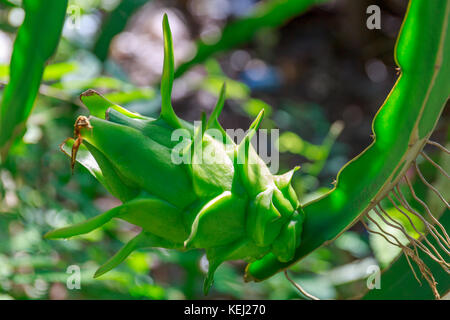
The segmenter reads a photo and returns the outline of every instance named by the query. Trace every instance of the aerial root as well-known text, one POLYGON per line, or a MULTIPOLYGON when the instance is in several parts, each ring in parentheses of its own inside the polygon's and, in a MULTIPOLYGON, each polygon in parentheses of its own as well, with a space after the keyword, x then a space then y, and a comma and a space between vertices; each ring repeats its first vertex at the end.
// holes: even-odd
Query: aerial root
POLYGON ((440 166, 435 162, 427 155, 422 151, 419 153, 427 160, 443 174, 443 175, 449 179, 450 179, 450 175, 440 166))
MULTIPOLYGON (((450 245, 450 240, 448 235, 445 229, 439 221, 435 218, 427 204, 417 196, 408 177, 405 174, 404 178, 413 197, 425 210, 430 218, 431 218, 432 222, 440 228, 443 233, 445 237, 445 239, 441 236, 434 226, 424 219, 422 218, 423 221, 427 222, 427 224, 429 228, 433 228, 436 233, 445 244, 448 248, 450 245)), ((408 207, 412 209, 412 208, 408 203, 408 207)), ((444 249, 447 253, 448 253, 448 250, 444 249)), ((404 196, 401 197, 404 198, 404 196)))
MULTIPOLYGON (((405 211, 401 209, 390 195, 388 195, 388 198, 393 205, 397 210, 400 213, 407 218, 408 221, 416 233, 420 235, 419 239, 421 244, 422 251, 428 255, 432 259, 438 263, 448 272, 450 265, 441 255, 435 246, 429 241, 424 233, 420 231, 414 223, 409 215, 405 211)), ((405 199, 394 193, 393 193, 395 197, 403 207, 410 213, 416 216, 424 223, 425 227, 436 240, 441 248, 448 253, 448 250, 446 250, 444 245, 439 241, 439 237, 437 237, 435 231, 436 229, 427 221, 416 211, 412 209, 408 202, 405 199)), ((397 193, 399 190, 397 187, 396 189, 397 193)))
POLYGON ((288 272, 289 271, 285 270, 284 271, 285 276, 290 283, 303 295, 312 300, 320 300, 320 299, 310 294, 303 289, 299 284, 294 281, 289 277, 288 272))
POLYGON ((439 148, 444 152, 448 154, 450 154, 450 150, 449 150, 440 144, 436 142, 429 140, 428 139, 427 144, 433 145, 439 148))
MULTIPOLYGON (((373 223, 374 223, 379 231, 377 231, 369 227, 365 222, 362 216, 360 220, 368 232, 379 235, 385 239, 389 243, 401 249, 414 276, 420 285, 422 284, 410 260, 410 258, 415 262, 419 269, 423 277, 429 284, 436 299, 440 299, 439 291, 438 293, 437 288, 437 283, 431 271, 423 261, 420 257, 417 250, 417 244, 423 245, 414 239, 411 243, 414 249, 412 249, 403 244, 396 236, 382 228, 368 213, 364 216, 373 223)), ((413 238, 408 235, 406 231, 402 231, 406 235, 408 239, 413 238)), ((378 215, 382 216, 379 211, 374 210, 378 215)), ((392 227, 394 225, 389 223, 392 227)), ((404 230, 403 226, 400 228, 404 230)), ((383 221, 386 221, 383 217, 383 221)))
POLYGON ((449 204, 438 190, 425 179, 422 173, 419 168, 417 163, 415 161, 414 166, 419 177, 422 182, 436 194, 445 205, 446 205, 447 209, 450 209, 450 205, 449 204))
MULTIPOLYGON (((393 217, 394 212, 388 211, 382 206, 380 201, 372 207, 374 213, 379 219, 375 220, 370 210, 359 219, 368 232, 381 236, 389 243, 401 249, 411 269, 416 280, 422 285, 411 260, 416 264, 422 276, 429 284, 436 299, 441 299, 436 286, 437 284, 431 270, 419 256, 420 251, 439 264, 445 272, 450 273, 450 264, 443 256, 450 255, 450 238, 447 232, 443 226, 433 214, 427 204, 421 199, 417 195, 409 178, 405 174, 399 181, 403 180, 409 191, 408 197, 406 197, 404 192, 400 188, 399 183, 386 195, 386 199, 389 200, 394 211, 405 217, 412 229, 417 233, 418 237, 412 236, 407 230, 408 225, 401 223, 398 219, 393 217), (413 216, 417 217, 423 224, 425 231, 435 240, 436 246, 432 244, 426 236, 411 219, 413 216), (400 231, 407 241, 400 241, 399 238, 380 224, 381 220, 386 226, 400 231), (417 209, 417 205, 420 207, 425 216, 422 215, 417 209), (373 224, 370 228, 364 219, 368 220, 373 224), (411 205, 410 201, 414 201, 416 206, 411 205)), ((448 209, 449 204, 438 190, 425 179, 416 162, 414 162, 413 166, 424 185, 433 191, 448 209)), ((448 174, 428 156, 422 153, 425 159, 427 160, 448 178, 448 174)), ((436 142, 428 141, 429 144, 436 146, 446 153, 450 153, 448 150, 436 142)))
MULTIPOLYGON (((436 228, 425 219, 423 218, 421 214, 414 209, 408 202, 401 191, 399 189, 395 190, 401 195, 394 194, 395 197, 403 207, 410 213, 419 218, 424 225, 426 229, 437 242, 440 247, 449 255, 450 253, 447 248, 449 247, 448 243, 445 240, 442 235, 440 235, 436 228), (444 240, 444 245, 440 240, 444 240)), ((427 238, 426 240, 425 234, 416 229, 411 220, 409 220, 413 227, 416 232, 420 234, 421 238, 422 236, 426 242, 431 246, 431 244, 427 238)), ((432 249, 438 256, 442 258, 436 248, 435 249, 433 245, 432 249)), ((404 211, 398 207, 398 210, 402 212, 403 215, 407 216, 408 214, 404 211)))

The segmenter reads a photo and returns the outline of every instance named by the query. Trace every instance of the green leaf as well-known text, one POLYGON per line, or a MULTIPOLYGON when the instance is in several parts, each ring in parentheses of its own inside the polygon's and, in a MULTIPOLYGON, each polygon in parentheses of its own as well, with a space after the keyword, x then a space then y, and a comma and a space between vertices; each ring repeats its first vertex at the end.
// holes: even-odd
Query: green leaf
POLYGON ((6 158, 9 149, 13 142, 24 133, 25 123, 30 114, 37 94, 47 61, 55 51, 62 31, 68 0, 50 0, 46 1, 34 0, 24 0, 23 4, 26 14, 24 21, 18 32, 15 42, 10 67, 11 71, 10 81, 5 90, 2 103, 0 107, 0 155, 2 159, 6 158))

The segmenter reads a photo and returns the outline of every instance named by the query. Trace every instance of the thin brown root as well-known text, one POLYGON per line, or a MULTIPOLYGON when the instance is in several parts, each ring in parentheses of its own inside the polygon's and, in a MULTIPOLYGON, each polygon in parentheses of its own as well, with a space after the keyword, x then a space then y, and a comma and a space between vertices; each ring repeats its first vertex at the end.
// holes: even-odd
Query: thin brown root
MULTIPOLYGON (((396 188, 395 189, 399 197, 397 197, 397 198, 404 207, 411 213, 420 219, 424 224, 424 225, 428 231, 435 239, 440 247, 448 254, 446 255, 450 255, 450 253, 446 247, 441 243, 440 238, 444 241, 444 244, 446 241, 439 233, 435 227, 423 218, 421 214, 414 209, 408 202, 406 198, 400 189, 397 184, 396 188)), ((433 247, 432 248, 436 253, 440 256, 437 250, 433 247)), ((430 242, 426 239, 425 239, 427 243, 431 246, 432 246, 430 242)), ((447 246, 448 248, 448 244, 446 244, 447 246)))
MULTIPOLYGON (((404 251, 405 255, 411 257, 418 267, 422 275, 429 284, 430 287, 436 299, 440 300, 440 295, 438 291, 437 290, 437 283, 431 271, 428 267, 419 256, 414 254, 414 253, 410 248, 406 247, 404 251)), ((410 262, 408 258, 407 260, 409 265, 416 279, 419 283, 421 286, 421 282, 418 279, 417 275, 416 275, 411 263, 410 262)))
POLYGON ((371 232, 371 233, 379 235, 384 238, 387 242, 397 247, 401 248, 401 245, 395 243, 390 240, 382 233, 376 231, 368 227, 368 226, 364 221, 362 216, 360 220, 362 224, 363 224, 367 231, 371 232))
MULTIPOLYGON (((410 224, 416 232, 417 233, 422 237, 425 238, 425 235, 420 231, 417 228, 411 219, 408 214, 407 214, 402 210, 399 207, 389 194, 388 193, 387 197, 392 204, 397 210, 399 212, 405 216, 408 220, 410 224)), ((393 193, 395 198, 401 203, 398 196, 394 193, 393 193)))
POLYGON ((401 242, 396 236, 385 230, 368 214, 370 213, 367 213, 366 216, 370 221, 376 225, 376 226, 381 232, 382 233, 388 236, 393 239, 394 239, 397 244, 395 245, 402 249, 404 246, 401 242))
POLYGON ((450 179, 450 175, 440 166, 435 162, 427 155, 422 151, 421 150, 420 154, 442 173, 445 176, 449 179, 450 179))
POLYGON ((436 142, 429 140, 428 139, 427 144, 433 145, 439 148, 444 152, 448 154, 450 154, 450 150, 449 150, 440 144, 436 142))
POLYGON ((402 251, 412 272, 414 276, 414 277, 418 283, 419 283, 421 287, 422 285, 422 283, 418 277, 408 255, 405 250, 402 251))
POLYGON ((298 284, 289 277, 288 272, 289 271, 285 270, 284 271, 285 276, 290 283, 303 295, 312 300, 320 300, 320 299, 308 293, 298 284))
POLYGON ((437 284, 431 271, 430 270, 419 256, 417 251, 410 248, 402 244, 395 236, 381 228, 380 225, 373 220, 367 212, 366 217, 374 223, 381 232, 376 231, 368 227, 364 221, 362 216, 360 220, 362 223, 369 232, 380 235, 387 241, 395 246, 400 248, 405 255, 407 262, 410 267, 415 278, 421 286, 422 284, 417 275, 411 263, 409 257, 413 260, 419 268, 422 275, 429 284, 436 299, 440 299, 440 296, 436 286, 437 284), (394 239, 398 243, 394 243, 386 237, 389 236, 394 239))
MULTIPOLYGON (((411 237, 402 224, 389 215, 382 207, 380 202, 378 206, 380 210, 381 210, 383 214, 380 214, 380 217, 383 217, 383 215, 393 222, 398 226, 397 228, 402 231, 403 234, 409 239, 411 244, 413 245, 416 255, 419 255, 417 247, 418 247, 427 254, 431 254, 428 248, 424 246, 421 242, 416 240, 415 238, 411 237)), ((384 218, 382 218, 383 220, 384 222, 384 218)))
POLYGON ((409 239, 411 245, 413 246, 415 253, 416 256, 420 256, 419 255, 417 248, 419 248, 432 259, 441 264, 442 267, 447 271, 448 267, 446 265, 442 265, 440 260, 436 258, 424 244, 416 239, 410 236, 406 230, 401 224, 396 221, 382 208, 380 204, 378 204, 378 206, 384 214, 379 213, 374 207, 374 210, 380 217, 384 222, 393 227, 396 227, 386 221, 383 217, 383 214, 392 221, 396 222, 398 225, 397 229, 401 230, 404 235, 409 239))
MULTIPOLYGON (((395 210, 404 216, 418 236, 412 236, 406 229, 407 225, 393 217, 382 207, 381 202, 373 203, 373 211, 381 220, 374 220, 370 215, 370 210, 361 216, 360 220, 368 232, 381 236, 389 243, 401 249, 414 276, 420 285, 423 285, 412 263, 414 261, 422 276, 427 282, 432 290, 433 294, 436 299, 441 299, 437 287, 437 283, 430 269, 419 256, 419 249, 431 259, 439 264, 446 273, 450 274, 450 263, 445 260, 441 254, 446 255, 450 255, 450 238, 444 227, 433 214, 430 208, 422 199, 418 197, 411 182, 405 174, 400 180, 404 179, 409 189, 410 193, 407 198, 400 188, 400 182, 395 185, 386 196, 395 210), (409 245, 404 244, 393 234, 383 229, 379 222, 383 221, 385 225, 398 230, 409 240, 409 245), (411 215, 417 216, 424 225, 426 232, 431 235, 427 237, 414 223, 411 215), (373 230, 365 223, 364 218, 369 219, 378 230, 373 230), (408 202, 408 198, 415 205, 419 204, 423 209, 417 210, 408 202), (437 244, 436 248, 430 241, 432 236, 437 244), (443 251, 438 251, 439 246, 443 251)), ((425 179, 416 161, 413 164, 418 176, 425 186, 432 190, 445 205, 450 210, 449 203, 439 191, 425 179)), ((440 166, 421 150, 420 154, 444 175, 445 177, 450 178, 449 174, 440 166)), ((450 154, 450 151, 438 143, 431 141, 427 141, 428 144, 433 145, 437 147, 447 154, 450 154)))
MULTIPOLYGON (((440 264, 444 269, 444 270, 448 270, 448 263, 446 262, 445 261, 437 250, 429 241, 423 233, 419 231, 407 213, 406 213, 401 209, 398 206, 388 194, 388 198, 397 210, 406 217, 415 231, 420 235, 420 239, 423 239, 434 252, 436 255, 430 252, 426 252, 432 259, 440 264)), ((400 197, 393 193, 394 195, 400 203, 400 204, 404 205, 401 200, 400 197)))
MULTIPOLYGON (((404 227, 398 222, 394 220, 389 216, 390 220, 395 222, 395 224, 393 224, 386 220, 386 219, 380 211, 378 211, 377 207, 374 207, 374 211, 380 218, 383 222, 389 226, 401 231, 404 236, 409 240, 411 244, 414 247, 416 254, 417 252, 416 240, 408 234, 404 227)), ((380 210, 383 212, 385 211, 379 205, 380 210)), ((388 216, 386 212, 386 216, 388 216)))
POLYGON ((415 163, 415 168, 417 173, 424 184, 428 187, 443 201, 447 208, 448 209, 450 209, 450 206, 448 202, 447 202, 439 191, 425 179, 422 173, 419 168, 417 163, 415 163))
POLYGON ((431 223, 430 226, 433 227, 437 234, 441 239, 441 240, 445 242, 447 247, 449 247, 450 245, 450 240, 448 235, 445 229, 442 225, 434 216, 429 208, 426 203, 417 196, 408 177, 405 174, 404 178, 410 190, 411 194, 416 201, 421 204, 421 205, 425 210, 433 221, 442 231, 445 237, 445 240, 431 223))

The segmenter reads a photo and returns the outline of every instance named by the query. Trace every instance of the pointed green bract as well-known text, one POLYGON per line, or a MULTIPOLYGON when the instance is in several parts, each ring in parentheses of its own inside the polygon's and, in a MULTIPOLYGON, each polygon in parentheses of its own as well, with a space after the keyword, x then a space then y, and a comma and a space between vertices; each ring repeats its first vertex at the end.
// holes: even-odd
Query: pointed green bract
POLYGON ((292 206, 296 209, 299 205, 299 201, 295 192, 294 188, 293 188, 291 183, 292 183, 293 176, 298 169, 299 171, 300 167, 298 166, 296 167, 290 171, 282 175, 278 176, 274 176, 276 186, 277 186, 286 198, 290 201, 292 206))
MULTIPOLYGON (((102 171, 99 166, 97 161, 87 148, 85 144, 82 144, 79 148, 77 153, 76 160, 79 163, 84 167, 104 186, 109 190, 107 191, 113 192, 109 188, 105 180, 104 175, 102 171)), ((63 152, 68 156, 71 157, 71 154, 74 143, 74 138, 70 138, 65 141, 61 147, 63 152)))
POLYGON ((185 247, 190 248, 194 247, 201 248, 207 248, 225 245, 245 236, 244 228, 245 224, 245 209, 247 203, 246 199, 240 198, 235 196, 229 191, 225 191, 224 193, 215 198, 205 205, 197 215, 192 225, 191 233, 189 237, 185 242, 185 247))
POLYGON ((86 142, 84 144, 89 152, 95 159, 101 171, 103 178, 104 184, 108 191, 123 202, 129 201, 134 198, 140 193, 138 185, 128 180, 123 177, 120 172, 108 158, 100 151, 92 145, 86 142))
POLYGON ((91 117, 90 122, 93 128, 90 130, 83 130, 84 139, 104 154, 118 170, 120 174, 127 177, 132 184, 136 184, 145 191, 179 207, 184 207, 195 201, 195 196, 192 191, 192 185, 191 180, 187 171, 183 166, 172 163, 170 149, 143 135, 137 130, 130 127, 91 117), (171 181, 171 183, 158 184, 154 181, 171 181), (132 148, 129 152, 125 152, 126 148, 132 148), (145 171, 145 175, 141 174, 145 171))
POLYGON ((226 83, 224 83, 221 89, 218 100, 214 109, 208 121, 206 128, 210 128, 216 123, 218 123, 218 119, 221 113, 225 103, 226 95, 226 83))
POLYGON ((126 203, 121 206, 121 212, 118 217, 133 224, 138 225, 146 232, 166 240, 181 243, 186 239, 188 233, 183 222, 183 211, 163 200, 148 195, 146 196, 141 196, 126 203))
POLYGON ((139 243, 143 236, 143 232, 131 240, 112 257, 100 267, 97 270, 94 275, 94 278, 97 278, 101 276, 111 270, 117 266, 122 262, 134 251, 139 248, 139 243))
POLYGON ((255 200, 250 206, 247 221, 247 229, 249 234, 258 246, 267 246, 271 244, 279 234, 284 223, 282 215, 280 213, 274 205, 272 201, 274 190, 272 189, 268 189, 265 191, 260 193, 255 200))
POLYGON ((88 233, 102 226, 108 222, 113 218, 119 215, 121 209, 122 208, 118 207, 97 216, 80 223, 67 227, 48 232, 44 237, 48 239, 66 239, 71 237, 88 233))
POLYGON ((164 61, 162 77, 161 84, 161 97, 162 101, 161 110, 161 118, 163 119, 174 128, 180 128, 181 126, 180 122, 173 109, 171 101, 171 96, 174 78, 174 58, 172 36, 168 20, 167 14, 165 14, 163 20, 164 48, 164 61))
POLYGON ((221 134, 222 135, 220 140, 219 141, 227 145, 228 146, 234 146, 235 144, 232 138, 230 138, 219 122, 218 119, 224 106, 226 95, 226 83, 224 83, 221 89, 218 100, 214 109, 208 121, 207 126, 208 129, 214 129, 218 130, 221 134))
POLYGON ((107 110, 111 108, 125 115, 130 118, 135 119, 144 119, 146 118, 136 113, 131 112, 124 108, 120 106, 113 103, 100 94, 94 90, 91 89, 84 92, 80 95, 80 99, 83 103, 89 110, 91 115, 105 120, 107 110))
POLYGON ((166 240, 147 232, 142 232, 128 242, 112 257, 100 267, 98 269, 94 275, 94 279, 99 277, 118 266, 121 263, 134 251, 143 248, 156 248, 156 247, 168 249, 180 249, 183 247, 179 244, 171 241, 166 240))

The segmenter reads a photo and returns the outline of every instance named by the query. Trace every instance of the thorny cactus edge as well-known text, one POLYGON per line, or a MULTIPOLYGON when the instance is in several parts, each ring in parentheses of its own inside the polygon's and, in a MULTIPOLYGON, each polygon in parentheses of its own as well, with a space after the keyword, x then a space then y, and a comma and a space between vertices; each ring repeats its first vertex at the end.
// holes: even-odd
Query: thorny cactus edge
POLYGON ((163 19, 164 45, 164 62, 161 86, 162 107, 160 117, 155 119, 136 114, 110 102, 91 89, 83 94, 80 98, 90 111, 90 117, 80 116, 75 124, 75 141, 70 138, 63 143, 62 149, 68 150, 72 144, 72 169, 75 160, 85 166, 107 189, 110 193, 122 201, 122 205, 81 223, 49 232, 44 236, 49 239, 67 238, 87 233, 102 226, 113 218, 119 218, 141 227, 142 231, 96 271, 95 278, 118 266, 133 251, 140 248, 157 247, 182 250, 197 248, 205 249, 209 267, 204 289, 205 295, 212 284, 214 272, 222 262, 229 260, 255 261, 270 253, 283 263, 292 259, 296 249, 300 244, 304 214, 291 183, 292 176, 298 167, 283 175, 272 175, 266 165, 253 148, 250 141, 258 129, 263 116, 263 110, 256 118, 242 142, 237 146, 217 121, 225 99, 225 85, 222 90, 216 106, 209 119, 202 118, 202 126, 196 127, 178 118, 171 105, 171 95, 174 72, 173 44, 168 20, 166 14, 163 19), (189 163, 175 164, 171 156, 178 142, 171 139, 175 129, 184 129, 189 133, 190 143, 179 152, 190 157, 189 163), (199 154, 193 146, 198 142, 204 150, 210 148, 215 156, 215 161, 207 161, 208 153, 199 154), (216 129, 222 138, 212 137, 205 130, 216 129))

